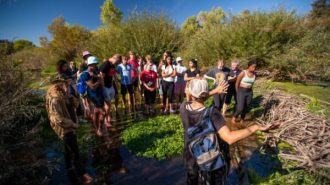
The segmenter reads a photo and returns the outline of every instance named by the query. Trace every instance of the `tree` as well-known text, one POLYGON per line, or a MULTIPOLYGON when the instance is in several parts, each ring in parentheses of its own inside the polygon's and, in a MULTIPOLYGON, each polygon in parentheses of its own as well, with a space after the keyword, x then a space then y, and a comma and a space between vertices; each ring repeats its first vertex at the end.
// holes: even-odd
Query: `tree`
POLYGON ((0 40, 0 57, 5 55, 9 55, 9 54, 13 53, 14 49, 13 48, 13 43, 7 40, 0 40))
POLYGON ((220 24, 223 19, 224 19, 225 15, 225 14, 221 7, 217 7, 219 8, 212 8, 212 10, 208 12, 202 11, 198 14, 197 19, 200 25, 204 27, 209 27, 220 24))
POLYGON ((13 44, 14 53, 15 52, 17 52, 21 50, 35 47, 35 46, 31 41, 25 40, 16 40, 13 44))
POLYGON ((50 43, 50 48, 53 53, 57 55, 61 58, 63 58, 67 60, 71 60, 75 58, 80 51, 85 47, 89 41, 91 37, 91 33, 83 27, 79 25, 71 25, 65 22, 65 20, 63 17, 59 17, 54 20, 51 25, 49 25, 48 29, 52 36, 53 37, 50 43))
POLYGON ((189 37, 196 33, 200 27, 199 22, 198 24, 197 17, 195 16, 191 16, 187 18, 183 24, 181 28, 181 31, 185 37, 189 37))
POLYGON ((98 31, 93 33, 93 47, 91 50, 94 54, 100 57, 105 58, 117 53, 126 54, 131 50, 135 51, 137 55, 144 56, 150 53, 155 59, 160 57, 164 51, 169 50, 175 52, 181 44, 179 30, 175 23, 165 16, 166 15, 144 12, 139 13, 135 12, 130 15, 127 20, 123 21, 116 27, 107 27, 99 29, 98 31))
POLYGON ((49 41, 47 37, 43 36, 42 36, 40 37, 39 38, 39 43, 41 47, 47 48, 49 45, 49 41))
POLYGON ((310 13, 311 17, 314 18, 323 18, 330 17, 330 0, 317 0, 312 3, 312 9, 310 13))
POLYGON ((121 22, 122 16, 123 15, 121 11, 115 7, 115 6, 112 1, 113 0, 105 0, 104 4, 101 7, 101 13, 100 18, 103 24, 107 26, 113 25, 117 25, 121 22))

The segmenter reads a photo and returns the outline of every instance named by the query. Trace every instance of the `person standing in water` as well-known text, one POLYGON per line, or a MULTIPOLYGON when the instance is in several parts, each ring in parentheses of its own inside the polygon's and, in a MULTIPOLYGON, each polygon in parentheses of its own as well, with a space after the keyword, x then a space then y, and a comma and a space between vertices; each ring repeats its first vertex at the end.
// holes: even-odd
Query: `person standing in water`
POLYGON ((238 67, 239 67, 239 61, 238 59, 234 59, 231 64, 231 68, 228 77, 228 83, 229 85, 227 93, 225 97, 225 100, 222 111, 222 115, 225 116, 225 114, 229 105, 230 105, 232 97, 234 97, 235 103, 234 110, 234 112, 237 104, 237 94, 235 85, 236 85, 237 76, 239 75, 241 71, 238 67))
POLYGON ((246 115, 248 111, 248 109, 253 97, 253 92, 252 88, 254 83, 256 79, 255 70, 257 66, 257 62, 253 59, 248 62, 248 68, 241 72, 237 78, 235 86, 237 93, 237 104, 236 109, 234 115, 232 119, 232 123, 236 123, 237 118, 240 116, 241 120, 241 123, 243 123, 246 115))
POLYGON ((156 95, 156 90, 158 87, 159 86, 157 78, 157 74, 156 72, 152 70, 152 64, 148 63, 147 65, 146 63, 146 68, 142 73, 140 79, 140 80, 142 83, 144 88, 144 92, 146 109, 146 113, 147 115, 154 114, 155 112, 154 103, 155 105, 156 95))
POLYGON ((173 66, 172 61, 172 56, 167 56, 166 58, 166 62, 164 66, 162 66, 162 75, 163 79, 162 81, 163 99, 163 113, 166 114, 171 113, 175 113, 175 111, 173 108, 173 103, 174 85, 174 81, 176 74, 175 66, 173 66))
POLYGON ((179 108, 181 104, 184 100, 185 94, 185 86, 186 84, 184 78, 185 74, 187 70, 188 69, 184 66, 183 65, 183 60, 181 57, 177 57, 176 60, 177 65, 175 66, 176 72, 175 82, 174 89, 175 89, 174 91, 176 102, 176 109, 180 109, 179 108))
MULTIPOLYGON (((213 81, 215 87, 216 86, 217 86, 219 82, 223 80, 227 80, 227 77, 230 71, 229 68, 225 67, 225 64, 223 59, 219 59, 216 67, 208 71, 204 76, 205 78, 213 81)), ((214 104, 217 109, 221 112, 225 99, 225 93, 220 93, 222 94, 216 94, 212 97, 214 97, 214 104)))
POLYGON ((117 66, 116 69, 117 73, 119 73, 121 78, 121 91, 122 99, 124 104, 125 110, 127 110, 127 106, 126 95, 128 90, 130 102, 131 107, 131 111, 135 111, 134 90, 133 83, 133 79, 131 75, 132 74, 131 71, 136 70, 132 65, 128 63, 128 59, 126 56, 122 56, 122 63, 117 66))
POLYGON ((103 90, 103 94, 105 101, 105 109, 106 115, 105 119, 106 123, 106 126, 109 127, 111 123, 111 102, 115 97, 114 78, 115 74, 116 76, 116 72, 115 67, 116 69, 115 63, 116 63, 120 60, 120 56, 117 54, 111 58, 107 60, 104 61, 100 67, 100 72, 102 79, 103 77, 104 85, 103 90))
POLYGON ((49 118, 51 127, 62 141, 63 141, 64 145, 64 152, 65 166, 68 174, 77 174, 83 184, 87 184, 92 183, 93 179, 90 175, 86 173, 85 169, 83 168, 80 160, 79 147, 78 147, 76 131, 78 127, 78 121, 77 116, 74 109, 79 105, 79 99, 77 98, 73 102, 77 103, 71 103, 68 91, 68 87, 70 83, 71 79, 67 76, 63 75, 59 75, 53 80, 51 85, 46 94, 46 101, 45 101, 47 113, 49 118))
POLYGON ((189 91, 189 85, 191 80, 195 79, 200 77, 200 70, 196 67, 198 67, 197 60, 193 59, 192 58, 189 62, 189 68, 186 72, 184 76, 184 80, 186 81, 186 86, 185 90, 186 96, 187 101, 191 101, 191 95, 189 91))
MULTIPOLYGON (((204 79, 196 79, 192 80, 189 88, 192 96, 192 101, 186 102, 181 105, 180 110, 180 115, 184 130, 184 148, 183 157, 185 166, 187 173, 187 185, 198 185, 201 181, 206 184, 211 185, 221 185, 225 184, 229 168, 229 165, 225 165, 218 169, 211 171, 201 172, 198 165, 196 160, 189 149, 188 129, 195 125, 199 123, 201 118, 209 108, 205 107, 205 102, 209 96, 208 95, 225 93, 227 87, 226 82, 222 81, 216 88, 209 92, 208 87, 208 82, 204 79), (203 177, 200 179, 198 178, 203 177)), ((229 145, 230 145, 251 135, 257 131, 266 131, 273 128, 278 125, 266 125, 268 126, 254 125, 250 126, 247 128, 239 130, 231 131, 229 127, 226 126, 226 122, 224 118, 219 111, 211 111, 210 114, 211 121, 215 129, 219 139, 219 144, 221 147, 220 149, 222 153, 225 160, 229 163, 229 145)))

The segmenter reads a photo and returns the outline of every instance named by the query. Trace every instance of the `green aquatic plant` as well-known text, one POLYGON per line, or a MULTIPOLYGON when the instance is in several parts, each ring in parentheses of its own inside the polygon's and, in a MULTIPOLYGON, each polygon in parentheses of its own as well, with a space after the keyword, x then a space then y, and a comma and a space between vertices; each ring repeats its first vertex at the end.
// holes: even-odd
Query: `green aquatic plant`
POLYGON ((163 159, 177 156, 182 154, 183 148, 183 129, 181 121, 178 115, 171 115, 169 116, 159 116, 135 123, 124 131, 122 137, 124 143, 132 152, 138 156, 150 157, 151 158, 163 159))

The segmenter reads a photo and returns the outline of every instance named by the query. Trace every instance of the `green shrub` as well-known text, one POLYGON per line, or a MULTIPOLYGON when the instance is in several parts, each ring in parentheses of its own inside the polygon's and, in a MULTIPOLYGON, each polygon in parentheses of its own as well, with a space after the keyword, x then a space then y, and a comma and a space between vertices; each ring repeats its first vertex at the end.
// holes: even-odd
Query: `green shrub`
POLYGON ((179 29, 174 22, 165 15, 145 12, 137 13, 139 12, 133 12, 128 18, 127 20, 121 22, 119 25, 110 27, 102 27, 93 34, 93 39, 91 51, 97 56, 103 58, 107 58, 116 53, 124 54, 126 55, 130 50, 135 51, 137 55, 144 56, 150 53, 154 59, 159 59, 163 52, 167 50, 172 51, 176 51, 180 45, 181 42, 179 33, 179 29))

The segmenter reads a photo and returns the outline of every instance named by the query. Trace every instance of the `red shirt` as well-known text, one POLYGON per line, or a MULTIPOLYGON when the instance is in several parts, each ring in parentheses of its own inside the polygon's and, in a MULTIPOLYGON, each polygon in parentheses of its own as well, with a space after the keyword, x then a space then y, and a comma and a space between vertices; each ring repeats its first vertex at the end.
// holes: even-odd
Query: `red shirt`
POLYGON ((138 78, 138 72, 137 71, 139 66, 137 60, 133 59, 129 59, 131 60, 128 60, 128 63, 132 65, 134 69, 135 67, 136 71, 134 70, 131 71, 131 76, 134 80, 134 78, 138 78))
POLYGON ((140 79, 142 82, 147 84, 148 86, 153 88, 156 87, 157 77, 157 73, 153 71, 146 71, 146 70, 142 72, 141 75, 140 79))

